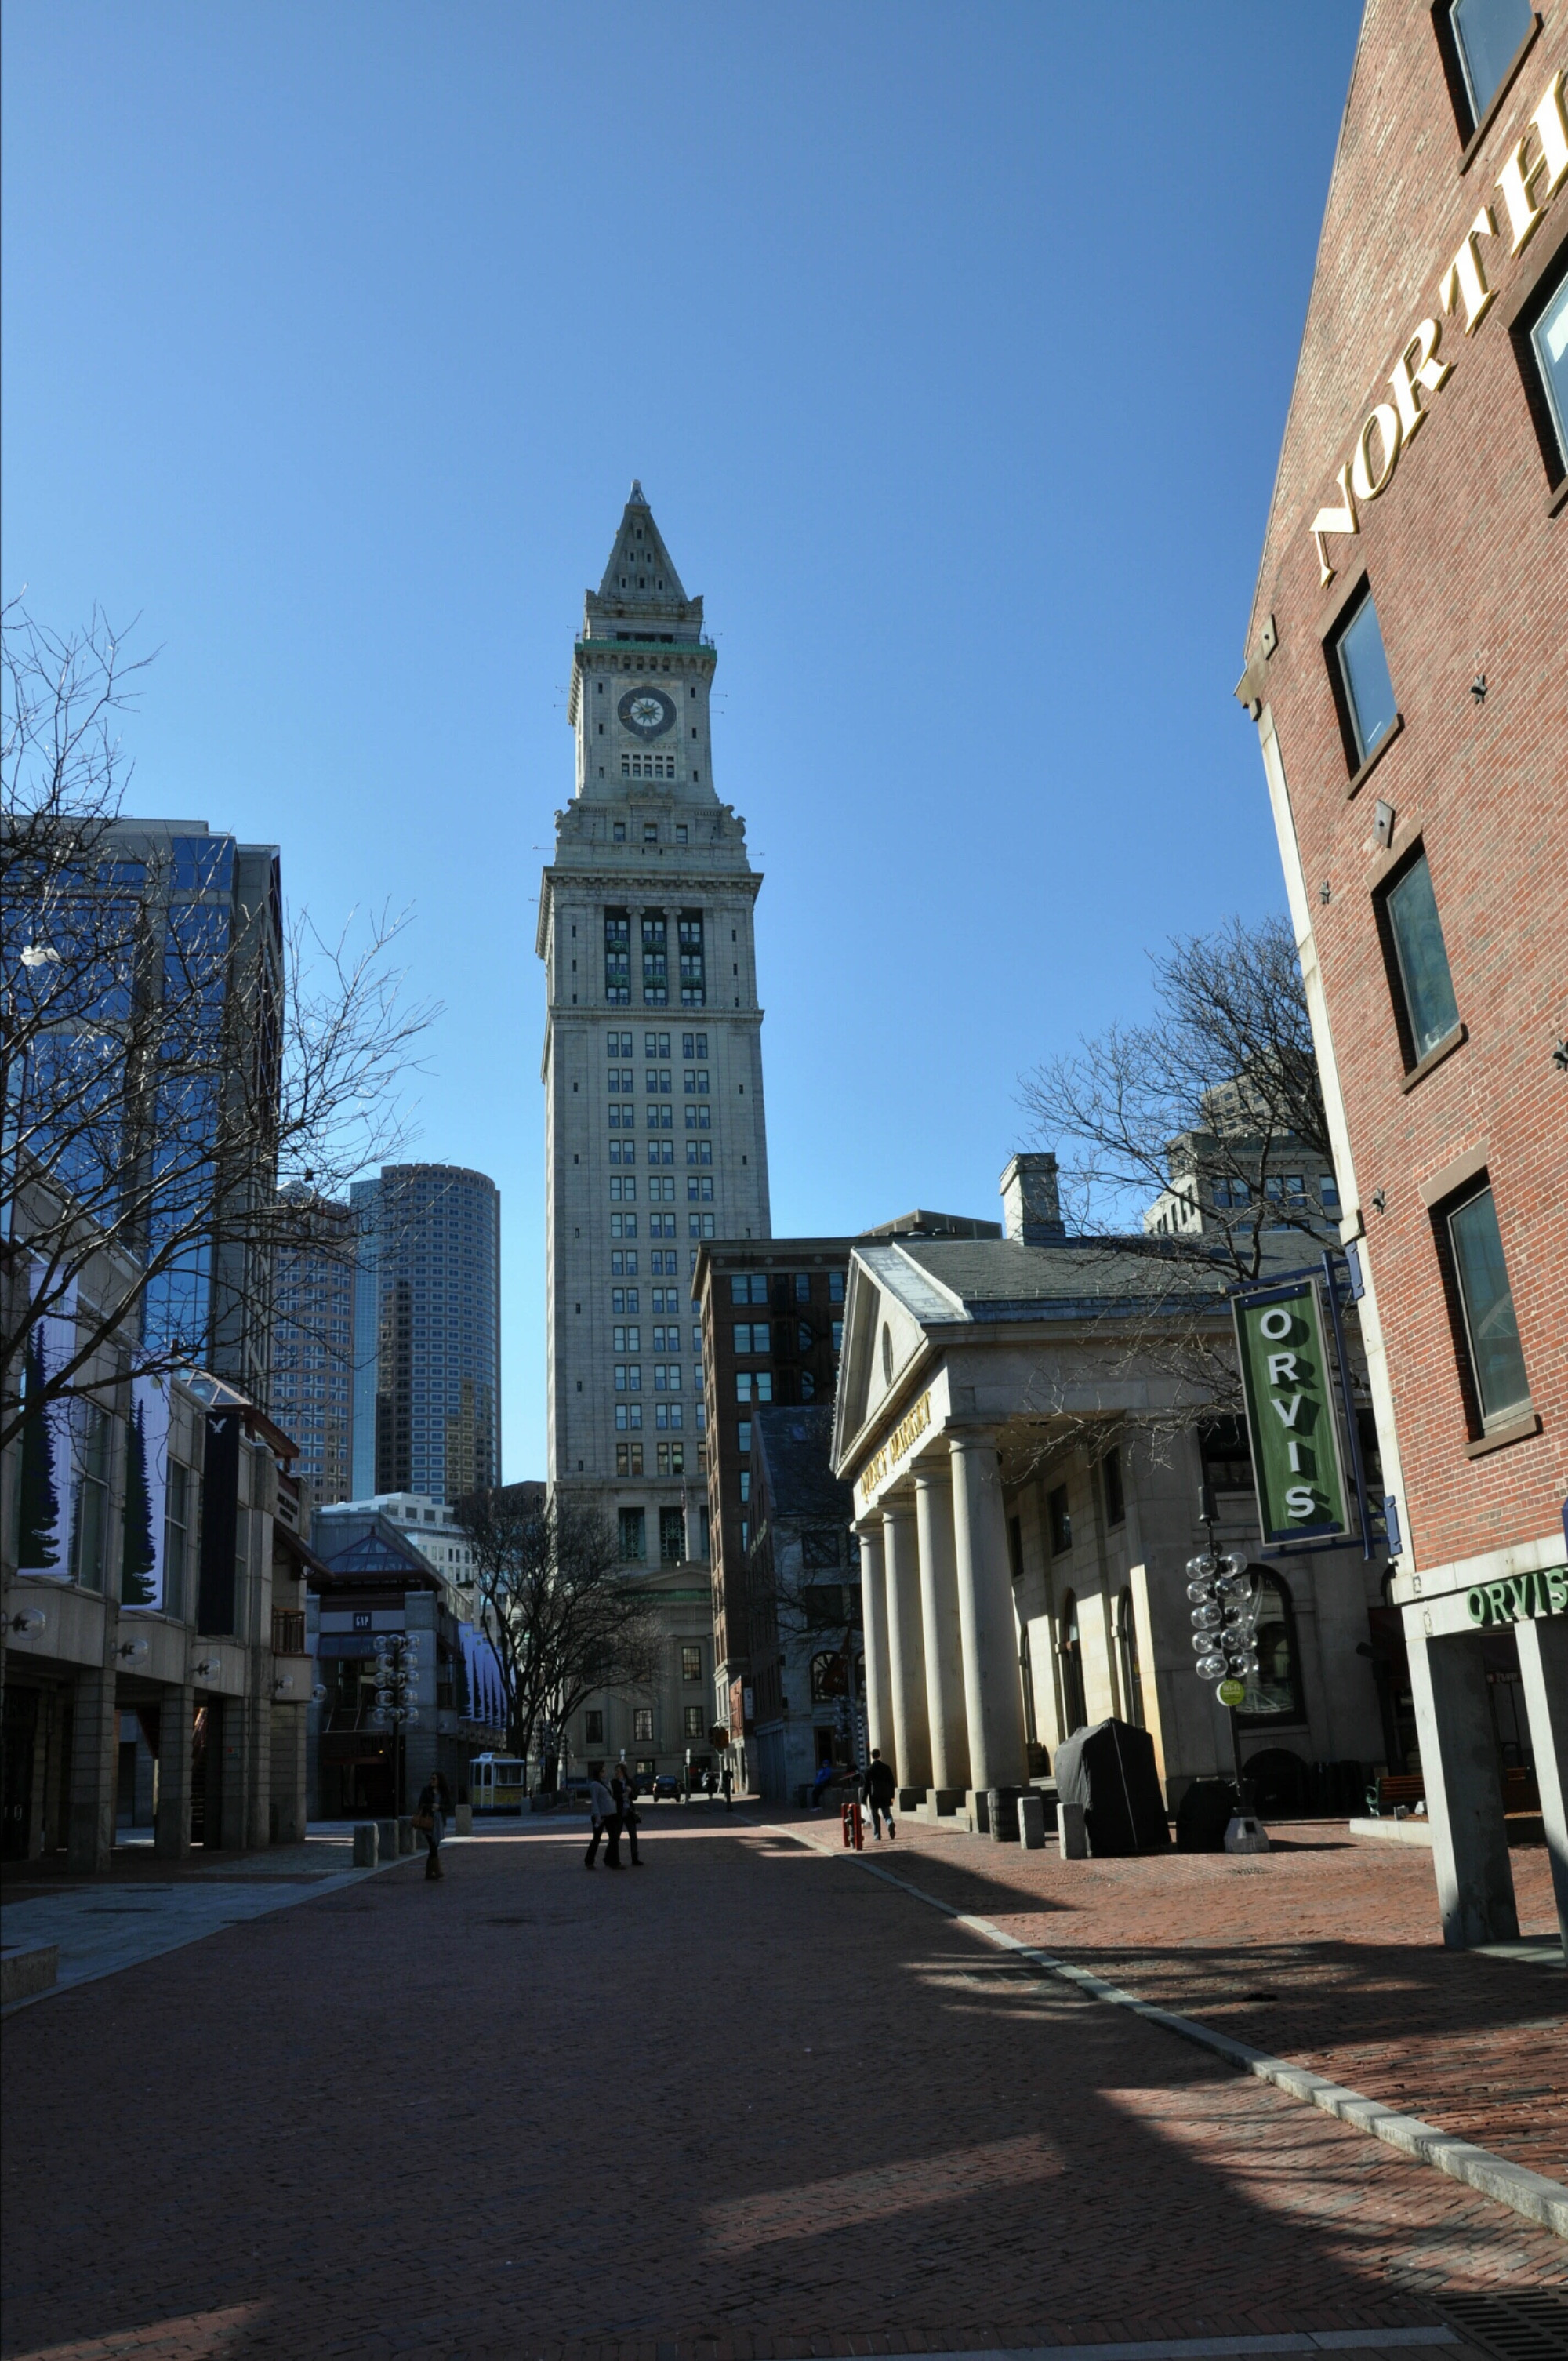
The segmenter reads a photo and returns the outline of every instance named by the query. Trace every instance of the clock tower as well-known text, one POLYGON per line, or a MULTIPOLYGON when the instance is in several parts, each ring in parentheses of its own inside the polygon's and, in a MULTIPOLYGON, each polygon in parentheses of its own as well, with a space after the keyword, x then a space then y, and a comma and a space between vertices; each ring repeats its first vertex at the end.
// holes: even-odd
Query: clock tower
POLYGON ((589 592, 573 656, 568 717, 575 733, 575 794, 556 818, 554 857, 543 873, 536 945, 546 976, 548 1473, 552 1488, 603 1513, 628 1572, 660 1598, 668 1660, 656 1693, 596 1699, 565 1737, 574 1759, 627 1760, 663 1771, 707 1755, 714 1700, 706 1434, 700 1331, 689 1287, 703 1240, 769 1236, 771 1225, 752 916, 761 878, 748 861, 743 821, 715 790, 710 714, 716 649, 704 634, 702 599, 687 598, 639 483, 634 482, 598 592, 589 592))

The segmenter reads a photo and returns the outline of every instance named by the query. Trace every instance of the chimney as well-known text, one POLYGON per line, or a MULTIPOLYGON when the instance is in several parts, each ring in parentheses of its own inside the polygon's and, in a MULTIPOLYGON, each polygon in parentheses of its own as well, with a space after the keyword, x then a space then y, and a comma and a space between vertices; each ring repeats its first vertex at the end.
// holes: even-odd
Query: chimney
POLYGON ((1058 1159, 1052 1152, 1014 1155, 1002 1175, 999 1191, 1003 1202, 1003 1226, 1006 1238, 1033 1246, 1064 1243, 1066 1235, 1058 1206, 1058 1159))

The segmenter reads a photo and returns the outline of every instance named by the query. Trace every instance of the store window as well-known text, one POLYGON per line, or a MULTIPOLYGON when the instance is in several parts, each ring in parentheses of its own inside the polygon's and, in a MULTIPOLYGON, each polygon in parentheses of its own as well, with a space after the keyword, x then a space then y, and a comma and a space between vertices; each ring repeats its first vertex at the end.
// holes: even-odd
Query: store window
POLYGON ((1337 673, 1343 719, 1347 727, 1347 752, 1353 771, 1360 768, 1387 736, 1398 716, 1375 601, 1367 589, 1336 635, 1332 647, 1337 673))
POLYGON ((1407 1069, 1413 1069, 1455 1029, 1459 1021, 1453 985, 1430 869, 1424 851, 1419 851, 1376 899, 1407 1069))
POLYGON ((1047 1495, 1047 1503, 1050 1547, 1053 1557, 1067 1553, 1072 1547, 1072 1531, 1067 1486, 1063 1485, 1053 1488, 1047 1495))
POLYGON ((637 1744, 651 1744, 653 1741, 653 1719, 652 1707, 638 1707, 633 1709, 633 1741, 637 1744))
POLYGON ((811 1658, 810 1674, 812 1701, 817 1704, 829 1702, 847 1694, 847 1671, 845 1655, 838 1651, 822 1651, 811 1658))
POLYGON ((584 1722, 584 1741, 586 1746, 598 1746, 604 1743, 604 1715, 602 1709, 590 1709, 585 1712, 584 1722))
POLYGON ((71 1539, 72 1576, 82 1587, 94 1590, 104 1589, 109 1505, 111 1426, 108 1413, 95 1404, 79 1400, 70 1405, 75 1465, 74 1511, 71 1539))
POLYGON ((620 1551, 622 1563, 638 1563, 645 1559, 645 1510, 641 1507, 621 1509, 619 1513, 620 1551))
POLYGON ((667 1565, 679 1565, 685 1557, 684 1512, 679 1506, 660 1508, 660 1548, 661 1563, 667 1565))
POLYGON ((1108 1451, 1102 1463, 1102 1476, 1107 1525, 1114 1527, 1124 1523, 1126 1512, 1121 1454, 1119 1447, 1108 1451))
POLYGON ((1529 1411, 1530 1397, 1492 1189, 1486 1183, 1446 1212, 1445 1224, 1461 1307, 1469 1370, 1484 1431, 1511 1422, 1529 1411))
POLYGON ((685 1736, 687 1741, 701 1741, 705 1734, 702 1706, 687 1706, 684 1711, 684 1727, 685 1736))
POLYGON ((1285 1577, 1270 1566, 1254 1565, 1250 1569, 1257 1593, 1255 1636, 1258 1673, 1247 1680, 1243 1705, 1236 1709, 1238 1721, 1286 1720, 1301 1721, 1306 1718, 1292 1600, 1285 1577))

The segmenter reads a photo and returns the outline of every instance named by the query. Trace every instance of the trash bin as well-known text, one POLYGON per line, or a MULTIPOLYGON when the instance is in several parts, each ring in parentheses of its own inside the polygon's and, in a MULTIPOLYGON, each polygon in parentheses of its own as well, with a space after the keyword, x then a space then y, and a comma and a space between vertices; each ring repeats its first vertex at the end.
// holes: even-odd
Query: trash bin
POLYGON ((1018 1789, 1014 1787, 999 1787, 987 1790, 989 1833, 993 1841, 1014 1843, 1019 1842, 1018 1789))

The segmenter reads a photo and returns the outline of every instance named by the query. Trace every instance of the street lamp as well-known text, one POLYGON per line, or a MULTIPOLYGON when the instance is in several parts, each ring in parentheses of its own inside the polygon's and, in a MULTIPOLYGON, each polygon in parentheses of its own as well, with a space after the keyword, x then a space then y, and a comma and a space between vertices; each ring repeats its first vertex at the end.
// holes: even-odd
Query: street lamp
POLYGON ((385 1634, 376 1642, 375 1704, 374 1719, 384 1726, 389 1721, 391 1730, 394 1815, 401 1816, 404 1784, 401 1741, 405 1730, 418 1727, 417 1691, 419 1655, 416 1637, 407 1633, 385 1634))
POLYGON ((1216 1511, 1212 1489, 1206 1482, 1199 1488, 1199 1514, 1207 1534, 1207 1547, 1186 1563, 1196 1672, 1202 1680, 1215 1682, 1218 1700, 1227 1712, 1231 1730, 1237 1818, 1254 1817, 1243 1774, 1236 1709, 1245 1700, 1247 1681, 1257 1676, 1256 1622, 1262 1595, 1241 1555, 1218 1549, 1214 1536, 1216 1511))
POLYGON ((38 1638, 47 1628, 48 1622, 47 1611, 39 1607, 28 1606, 18 1609, 7 1619, 7 1629, 17 1637, 27 1639, 38 1638))

